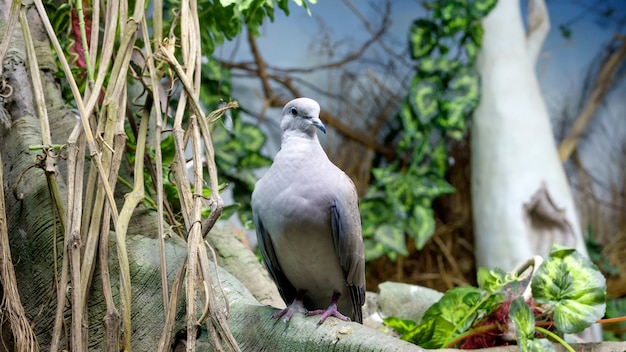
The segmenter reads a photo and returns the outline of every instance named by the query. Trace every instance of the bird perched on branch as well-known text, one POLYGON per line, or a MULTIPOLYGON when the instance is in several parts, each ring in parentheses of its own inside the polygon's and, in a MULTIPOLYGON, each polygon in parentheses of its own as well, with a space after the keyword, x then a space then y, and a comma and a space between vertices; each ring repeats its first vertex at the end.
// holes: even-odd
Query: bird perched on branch
POLYGON ((268 171, 256 184, 251 202, 258 241, 264 262, 288 307, 272 316, 288 322, 295 311, 306 311, 310 315, 321 315, 319 323, 323 322, 330 316, 362 323, 362 307, 365 297, 365 268, 360 216, 356 189, 350 178, 330 161, 321 146, 316 133, 317 128, 325 133, 326 129, 319 117, 320 105, 310 98, 298 98, 287 103, 282 112, 281 128, 283 132, 281 148, 268 171))

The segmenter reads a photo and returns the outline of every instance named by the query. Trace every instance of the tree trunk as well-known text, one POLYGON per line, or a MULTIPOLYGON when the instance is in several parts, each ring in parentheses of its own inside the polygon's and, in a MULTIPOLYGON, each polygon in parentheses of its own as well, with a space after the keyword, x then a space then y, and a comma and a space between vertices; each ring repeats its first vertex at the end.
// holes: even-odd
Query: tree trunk
POLYGON ((483 21, 484 30, 483 45, 476 65, 482 77, 482 101, 475 113, 471 131, 472 175, 472 191, 476 246, 476 257, 478 265, 492 268, 497 266, 508 271, 523 261, 535 255, 547 256, 552 243, 558 243, 575 248, 582 253, 587 254, 570 190, 563 168, 559 160, 547 110, 543 101, 535 73, 535 62, 549 26, 549 19, 543 0, 529 0, 529 31, 525 34, 518 0, 500 0, 495 8, 483 21))

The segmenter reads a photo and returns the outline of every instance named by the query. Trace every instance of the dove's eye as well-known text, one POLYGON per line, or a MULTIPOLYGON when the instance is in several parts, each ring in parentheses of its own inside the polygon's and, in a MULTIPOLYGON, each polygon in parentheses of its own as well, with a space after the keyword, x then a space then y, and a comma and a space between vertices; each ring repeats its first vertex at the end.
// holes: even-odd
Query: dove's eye
POLYGON ((293 115, 297 115, 297 113, 298 113, 296 108, 291 108, 291 114, 293 115))

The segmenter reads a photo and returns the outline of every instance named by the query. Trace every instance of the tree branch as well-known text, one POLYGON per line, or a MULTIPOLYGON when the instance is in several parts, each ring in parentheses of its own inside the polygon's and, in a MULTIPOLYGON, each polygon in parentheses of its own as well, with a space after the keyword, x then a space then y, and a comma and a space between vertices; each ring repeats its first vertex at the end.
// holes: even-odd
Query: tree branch
POLYGON ((618 70, 626 58, 626 37, 621 36, 617 39, 622 41, 621 45, 604 63, 596 80, 592 93, 575 122, 570 131, 569 131, 559 147, 558 151, 561 162, 567 161, 576 147, 579 140, 592 118, 609 88, 612 84, 618 70))

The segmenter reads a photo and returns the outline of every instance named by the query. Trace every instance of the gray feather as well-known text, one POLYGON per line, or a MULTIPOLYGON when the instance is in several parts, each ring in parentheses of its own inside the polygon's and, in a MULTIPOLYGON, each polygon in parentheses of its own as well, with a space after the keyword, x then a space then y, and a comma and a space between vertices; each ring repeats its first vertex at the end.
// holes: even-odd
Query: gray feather
POLYGON ((362 323, 361 309, 365 296, 365 268, 360 216, 356 189, 349 177, 329 160, 320 144, 316 134, 317 129, 325 131, 325 127, 319 118, 320 107, 313 99, 299 98, 288 103, 283 110, 281 125, 283 132, 281 148, 268 172, 258 181, 252 196, 252 205, 258 240, 264 262, 287 304, 291 303, 298 290, 306 290, 305 307, 310 310, 327 308, 334 290, 341 293, 337 309, 354 320, 362 323))

